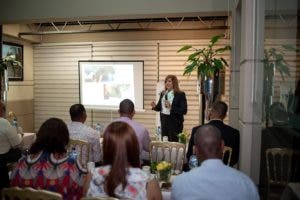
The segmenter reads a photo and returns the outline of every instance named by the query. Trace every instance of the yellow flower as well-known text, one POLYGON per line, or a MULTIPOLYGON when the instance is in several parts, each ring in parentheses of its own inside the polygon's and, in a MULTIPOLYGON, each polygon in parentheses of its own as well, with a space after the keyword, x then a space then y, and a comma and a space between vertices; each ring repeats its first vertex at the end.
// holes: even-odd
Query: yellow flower
POLYGON ((158 171, 165 170, 170 170, 171 168, 171 163, 164 161, 163 161, 159 163, 158 164, 156 167, 156 168, 158 171))

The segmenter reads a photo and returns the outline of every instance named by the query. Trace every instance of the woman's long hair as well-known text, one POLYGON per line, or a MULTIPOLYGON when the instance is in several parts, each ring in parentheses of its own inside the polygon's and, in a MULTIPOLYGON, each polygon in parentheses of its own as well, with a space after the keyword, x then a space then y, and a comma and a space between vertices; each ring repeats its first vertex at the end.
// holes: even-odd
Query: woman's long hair
POLYGON ((66 125, 61 119, 55 118, 50 118, 43 123, 38 131, 36 140, 32 145, 29 151, 31 155, 32 154, 35 154, 41 152, 39 151, 44 151, 50 153, 62 153, 66 152, 66 145, 68 144, 69 140, 69 133, 68 129, 66 125))
POLYGON ((123 122, 112 122, 106 129, 104 133, 103 146, 103 159, 104 165, 111 165, 111 169, 105 181, 105 189, 106 193, 110 196, 116 197, 114 191, 116 187, 120 184, 122 184, 123 190, 127 184, 126 176, 128 167, 132 167, 136 168, 140 167, 139 150, 139 146, 137 138, 134 131, 127 123, 123 122))
MULTIPOLYGON (((165 84, 169 78, 170 79, 172 80, 172 81, 174 93, 176 93, 181 92, 179 86, 178 80, 176 76, 174 75, 167 75, 165 79, 165 84)), ((166 91, 166 88, 165 89, 166 91)))

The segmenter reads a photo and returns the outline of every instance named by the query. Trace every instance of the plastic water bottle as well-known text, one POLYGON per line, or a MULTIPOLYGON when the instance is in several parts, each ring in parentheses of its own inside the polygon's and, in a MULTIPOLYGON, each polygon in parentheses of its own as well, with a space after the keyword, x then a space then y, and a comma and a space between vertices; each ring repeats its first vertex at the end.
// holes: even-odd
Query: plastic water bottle
POLYGON ((12 126, 16 128, 15 129, 17 130, 18 133, 18 123, 16 119, 14 118, 12 122, 12 126))
POLYGON ((74 146, 71 151, 69 157, 70 155, 70 159, 71 157, 74 161, 75 159, 76 161, 78 154, 76 150, 74 146))
POLYGON ((160 142, 161 140, 161 128, 162 127, 158 126, 156 132, 157 137, 159 140, 160 142))
POLYGON ((99 135, 100 137, 101 133, 101 127, 100 123, 97 123, 95 127, 95 129, 99 135))
POLYGON ((189 168, 192 169, 198 167, 198 160, 196 156, 197 155, 191 155, 189 161, 189 168))

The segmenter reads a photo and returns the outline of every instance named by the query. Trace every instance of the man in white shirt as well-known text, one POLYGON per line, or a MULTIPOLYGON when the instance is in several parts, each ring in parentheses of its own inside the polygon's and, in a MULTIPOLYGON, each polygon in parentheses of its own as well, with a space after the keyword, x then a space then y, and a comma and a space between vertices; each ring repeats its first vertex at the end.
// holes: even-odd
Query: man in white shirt
POLYGON ((220 131, 215 127, 211 125, 203 125, 196 131, 195 138, 195 149, 198 159, 202 162, 200 167, 195 168, 188 172, 182 174, 175 178, 172 184, 172 191, 171 195, 172 199, 176 200, 187 199, 192 200, 194 199, 227 200, 259 200, 259 196, 256 187, 249 177, 243 173, 222 163, 222 153, 224 145, 220 131))
POLYGON ((81 104, 75 104, 70 107, 69 111, 72 122, 68 124, 68 128, 71 140, 72 139, 77 139, 81 140, 86 141, 90 144, 89 158, 91 162, 95 162, 97 167, 100 164, 101 156, 100 138, 99 133, 95 130, 88 126, 84 124, 86 120, 87 116, 86 111, 83 105, 81 104))
POLYGON ((4 103, 0 101, 0 178, 0 189, 4 187, 9 187, 9 181, 8 174, 7 163, 14 162, 18 161, 18 160, 21 156, 21 151, 18 147, 18 145, 20 145, 22 141, 22 135, 18 134, 16 129, 15 128, 11 126, 10 122, 4 118, 5 116, 6 108, 4 103))
POLYGON ((120 102, 119 109, 120 118, 119 118, 114 121, 121 121, 125 122, 131 126, 134 130, 136 134, 139 143, 140 151, 140 156, 141 160, 145 160, 149 159, 148 153, 149 151, 150 138, 148 130, 141 124, 133 120, 133 116, 135 115, 135 111, 134 104, 130 99, 124 99, 124 100, 120 102), (143 155, 148 155, 146 156, 143 155))

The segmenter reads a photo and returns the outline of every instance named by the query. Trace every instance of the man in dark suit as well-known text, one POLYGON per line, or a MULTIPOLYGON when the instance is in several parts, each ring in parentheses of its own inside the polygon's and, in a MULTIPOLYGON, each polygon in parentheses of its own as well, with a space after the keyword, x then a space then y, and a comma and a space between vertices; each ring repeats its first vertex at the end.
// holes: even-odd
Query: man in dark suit
MULTIPOLYGON (((210 120, 208 124, 212 125, 216 127, 220 130, 222 135, 222 139, 224 140, 225 146, 228 146, 232 148, 232 155, 230 165, 231 166, 235 165, 238 161, 239 157, 240 141, 240 135, 238 130, 231 127, 223 123, 223 121, 226 116, 226 115, 228 108, 227 104, 221 101, 218 101, 213 104, 209 117, 210 120)), ((194 138, 196 131, 201 125, 193 128, 192 131, 187 153, 187 159, 189 160, 190 156, 193 154, 194 138)))

